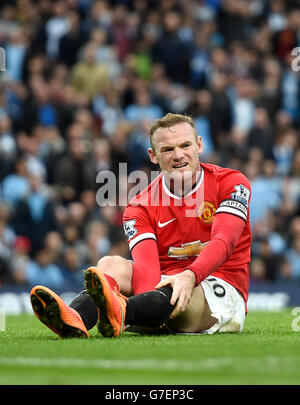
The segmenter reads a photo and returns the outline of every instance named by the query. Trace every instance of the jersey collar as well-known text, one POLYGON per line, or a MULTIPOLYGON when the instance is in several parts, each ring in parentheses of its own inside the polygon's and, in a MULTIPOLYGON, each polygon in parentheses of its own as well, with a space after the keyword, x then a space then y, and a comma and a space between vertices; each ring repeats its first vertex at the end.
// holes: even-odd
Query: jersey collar
POLYGON ((203 167, 201 167, 199 176, 193 189, 190 191, 185 195, 181 197, 177 196, 170 191, 170 189, 169 189, 164 175, 162 173, 162 187, 166 194, 172 198, 180 200, 180 199, 185 198, 189 196, 195 192, 199 189, 203 182, 204 176, 204 172, 202 168, 203 167))

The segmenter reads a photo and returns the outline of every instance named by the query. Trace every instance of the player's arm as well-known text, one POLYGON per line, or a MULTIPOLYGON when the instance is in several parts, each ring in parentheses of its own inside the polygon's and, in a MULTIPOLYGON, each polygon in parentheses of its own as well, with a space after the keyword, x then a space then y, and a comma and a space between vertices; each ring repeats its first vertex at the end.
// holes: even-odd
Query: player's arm
POLYGON ((237 243, 241 235, 246 224, 244 220, 237 216, 232 215, 228 213, 221 213, 216 215, 212 226, 211 239, 201 252, 201 253, 193 263, 187 268, 195 274, 195 285, 199 284, 207 277, 216 270, 231 257, 237 243))
POLYGON ((249 218, 249 207, 251 192, 251 187, 247 178, 241 173, 237 171, 226 172, 217 182, 218 196, 220 203, 217 209, 212 226, 211 235, 211 239, 207 245, 191 266, 188 269, 193 271, 196 278, 195 283, 198 284, 221 266, 226 260, 230 258, 249 218))
POLYGON ((129 207, 125 211, 123 221, 123 225, 126 236, 133 261, 132 284, 132 288, 134 295, 139 294, 154 289, 155 285, 159 282, 161 276, 160 267, 159 256, 156 238, 148 217, 144 209, 140 207, 129 207))
POLYGON ((135 245, 131 252, 133 260, 132 288, 134 295, 142 293, 148 291, 155 289, 154 288, 160 280, 161 276, 159 257, 158 253, 157 242, 153 239, 144 239, 135 245))

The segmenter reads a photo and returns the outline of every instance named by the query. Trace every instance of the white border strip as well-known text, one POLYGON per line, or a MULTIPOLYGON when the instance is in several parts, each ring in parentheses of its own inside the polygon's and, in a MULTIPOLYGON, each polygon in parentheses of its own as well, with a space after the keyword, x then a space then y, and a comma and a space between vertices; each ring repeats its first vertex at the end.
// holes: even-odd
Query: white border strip
POLYGON ((152 239, 156 240, 156 236, 152 233, 144 233, 140 235, 139 235, 129 242, 129 246, 130 250, 139 242, 142 240, 147 239, 152 239))
POLYGON ((244 220, 246 221, 247 220, 247 216, 242 212, 238 209, 233 207, 224 207, 226 206, 220 207, 220 205, 218 209, 217 209, 215 214, 220 213, 227 213, 239 216, 240 217, 244 220))

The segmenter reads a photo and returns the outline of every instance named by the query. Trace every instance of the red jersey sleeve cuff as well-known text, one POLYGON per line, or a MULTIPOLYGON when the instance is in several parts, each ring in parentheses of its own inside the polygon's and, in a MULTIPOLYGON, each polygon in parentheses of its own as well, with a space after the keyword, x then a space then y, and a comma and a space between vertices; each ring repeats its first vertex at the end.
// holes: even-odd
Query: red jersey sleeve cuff
POLYGON ((203 279, 200 274, 198 268, 197 270, 196 266, 190 265, 189 267, 184 270, 189 270, 193 272, 195 275, 195 286, 199 285, 203 279))

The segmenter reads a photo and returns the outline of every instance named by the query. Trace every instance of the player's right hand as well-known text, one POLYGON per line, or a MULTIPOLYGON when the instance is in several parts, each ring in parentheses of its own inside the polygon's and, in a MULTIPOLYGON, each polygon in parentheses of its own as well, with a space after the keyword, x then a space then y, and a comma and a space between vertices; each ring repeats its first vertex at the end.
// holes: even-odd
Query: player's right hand
POLYGON ((180 313, 186 310, 191 298, 195 285, 195 274, 190 270, 186 270, 181 273, 171 276, 157 284, 155 288, 157 289, 167 285, 169 285, 172 287, 173 291, 170 302, 171 305, 176 305, 170 317, 170 319, 174 318, 180 313))

